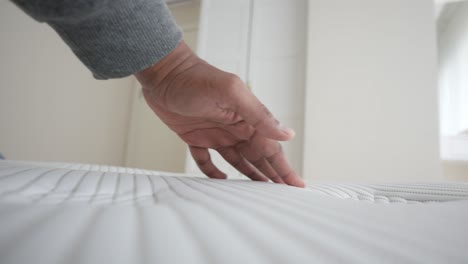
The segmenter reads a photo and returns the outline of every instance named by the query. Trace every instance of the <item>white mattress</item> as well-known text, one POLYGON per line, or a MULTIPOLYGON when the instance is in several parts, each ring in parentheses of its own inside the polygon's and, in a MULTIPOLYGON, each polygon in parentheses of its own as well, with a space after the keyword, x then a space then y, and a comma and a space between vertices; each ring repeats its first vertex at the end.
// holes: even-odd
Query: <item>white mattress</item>
POLYGON ((468 184, 452 183, 403 184, 312 184, 305 189, 260 182, 201 179, 151 171, 94 165, 35 163, 0 161, 0 263, 181 263, 468 263, 468 184))

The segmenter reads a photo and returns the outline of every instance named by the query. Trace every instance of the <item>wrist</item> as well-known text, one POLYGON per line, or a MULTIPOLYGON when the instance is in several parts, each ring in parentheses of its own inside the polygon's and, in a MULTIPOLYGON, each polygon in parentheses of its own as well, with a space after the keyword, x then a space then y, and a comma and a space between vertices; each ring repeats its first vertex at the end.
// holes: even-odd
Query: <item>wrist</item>
POLYGON ((189 68, 197 63, 198 58, 186 44, 184 41, 181 41, 179 45, 170 53, 160 61, 144 70, 136 73, 134 75, 143 87, 143 89, 150 90, 160 89, 165 87, 169 83, 172 78, 176 76, 181 72, 189 68))

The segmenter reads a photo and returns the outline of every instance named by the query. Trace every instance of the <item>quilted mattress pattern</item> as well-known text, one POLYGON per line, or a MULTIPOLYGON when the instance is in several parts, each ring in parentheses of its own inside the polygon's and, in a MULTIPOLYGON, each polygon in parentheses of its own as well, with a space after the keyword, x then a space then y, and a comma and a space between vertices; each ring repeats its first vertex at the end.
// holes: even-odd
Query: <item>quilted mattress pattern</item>
POLYGON ((466 246, 468 235, 468 184, 454 183, 359 184, 311 184, 305 189, 275 184, 240 180, 216 180, 190 177, 183 175, 119 167, 77 164, 0 161, 0 264, 17 263, 468 263, 468 253, 466 246))

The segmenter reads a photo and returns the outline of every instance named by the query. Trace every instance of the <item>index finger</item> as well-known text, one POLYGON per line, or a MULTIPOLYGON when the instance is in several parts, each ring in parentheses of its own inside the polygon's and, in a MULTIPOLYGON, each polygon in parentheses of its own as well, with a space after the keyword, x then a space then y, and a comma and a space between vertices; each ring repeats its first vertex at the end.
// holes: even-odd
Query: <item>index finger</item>
POLYGON ((305 185, 303 181, 290 166, 287 161, 285 157, 284 153, 282 150, 268 157, 266 157, 266 159, 275 170, 281 178, 286 184, 294 186, 303 188, 305 185))

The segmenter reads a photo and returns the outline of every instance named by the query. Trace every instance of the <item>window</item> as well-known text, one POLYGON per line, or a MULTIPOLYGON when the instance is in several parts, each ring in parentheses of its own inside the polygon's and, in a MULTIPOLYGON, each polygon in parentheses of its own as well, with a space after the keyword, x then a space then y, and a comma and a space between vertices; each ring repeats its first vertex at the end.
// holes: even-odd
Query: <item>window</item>
POLYGON ((439 89, 441 150, 442 158, 446 160, 468 160, 468 1, 447 4, 442 10, 438 19, 439 35, 439 89))

